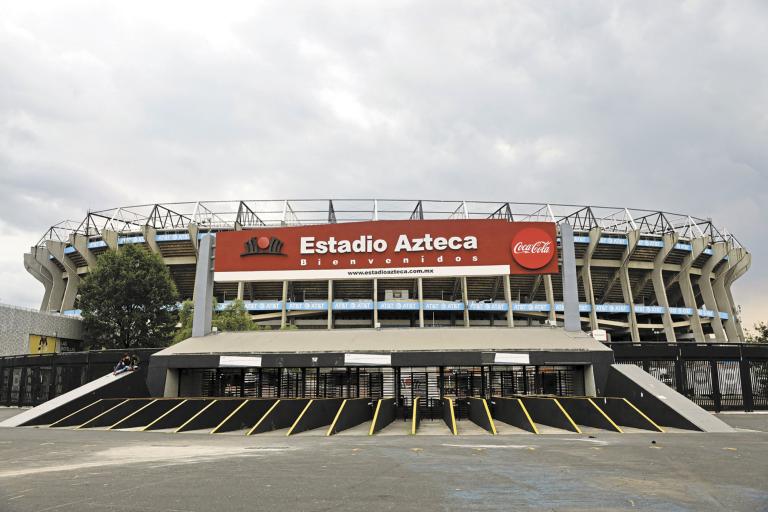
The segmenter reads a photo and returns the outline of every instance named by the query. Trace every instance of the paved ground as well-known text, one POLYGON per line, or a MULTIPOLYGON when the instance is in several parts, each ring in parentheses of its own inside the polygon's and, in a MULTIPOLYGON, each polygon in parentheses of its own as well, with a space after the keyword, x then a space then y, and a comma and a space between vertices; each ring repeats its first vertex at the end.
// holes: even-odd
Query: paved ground
MULTIPOLYGON (((725 510, 768 511, 768 415, 721 415, 731 425, 762 432, 742 431, 732 434, 625 434, 569 435, 447 436, 337 436, 329 438, 312 435, 294 437, 118 432, 21 428, 0 430, 0 511, 148 511, 361 510, 628 510, 685 511, 725 510)), ((16 411, 0 410, 0 419, 16 411)))

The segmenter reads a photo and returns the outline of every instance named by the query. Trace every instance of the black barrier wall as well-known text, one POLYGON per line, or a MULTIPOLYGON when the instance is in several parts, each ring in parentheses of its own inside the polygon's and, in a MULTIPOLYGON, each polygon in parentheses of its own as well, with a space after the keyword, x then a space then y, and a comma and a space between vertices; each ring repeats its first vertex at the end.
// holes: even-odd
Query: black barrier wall
POLYGON ((576 424, 617 432, 621 432, 621 430, 612 418, 603 411, 593 402, 588 398, 572 398, 565 397, 557 399, 559 402, 576 424))
POLYGON ((318 428, 328 426, 332 423, 339 409, 344 401, 344 399, 313 399, 292 426, 287 435, 291 435, 318 428))
POLYGON ((498 420, 526 431, 533 433, 538 434, 536 427, 527 415, 522 401, 516 398, 510 398, 494 397, 489 404, 492 410, 492 415, 494 419, 498 420))
POLYGON ((173 398, 171 399, 158 399, 151 402, 145 407, 132 415, 125 418, 113 426, 114 429, 144 427, 159 417, 167 412, 183 400, 173 398))
POLYGON ((212 401, 197 414, 180 427, 178 428, 177 432, 200 430, 211 430, 220 424, 225 418, 236 410, 239 406, 243 404, 244 400, 240 399, 220 399, 212 401))
POLYGON ((626 400, 622 398, 597 397, 593 399, 598 406, 604 411, 620 426, 655 431, 664 431, 660 427, 635 408, 626 400))
POLYGON ((490 433, 496 435, 496 429, 484 399, 480 398, 469 398, 467 401, 469 409, 469 419, 474 423, 490 433))
POLYGON ((368 435, 372 435, 381 430, 393 422, 396 417, 397 409, 396 400, 392 398, 379 399, 375 409, 375 415, 368 435))
POLYGON ((183 400, 178 404, 146 426, 143 430, 152 430, 175 429, 182 425, 206 406, 211 400, 195 399, 183 400))
POLYGON ((570 421, 564 411, 559 407, 553 398, 542 398, 520 397, 535 424, 536 423, 575 432, 580 433, 580 429, 570 421))
POLYGON ((100 415, 124 401, 124 399, 100 399, 70 414, 59 418, 50 424, 51 427, 76 427, 83 424, 97 416, 100 415))
POLYGON ((328 432, 328 436, 372 420, 373 414, 373 408, 376 402, 366 398, 359 399, 348 399, 344 401, 335 418, 328 432))
POLYGON ((144 399, 129 399, 81 425, 80 428, 108 427, 114 424, 148 404, 152 400, 144 399))
POLYGON ((450 398, 443 398, 442 401, 443 402, 442 413, 443 419, 446 424, 453 435, 457 435, 458 434, 455 415, 454 409, 453 402, 450 398))
POLYGON ((291 427, 304 409, 310 400, 308 399, 281 399, 274 404, 248 433, 250 435, 291 427))
POLYGON ((219 433, 243 430, 248 430, 253 427, 276 402, 276 399, 253 399, 247 401, 220 424, 212 433, 219 433))

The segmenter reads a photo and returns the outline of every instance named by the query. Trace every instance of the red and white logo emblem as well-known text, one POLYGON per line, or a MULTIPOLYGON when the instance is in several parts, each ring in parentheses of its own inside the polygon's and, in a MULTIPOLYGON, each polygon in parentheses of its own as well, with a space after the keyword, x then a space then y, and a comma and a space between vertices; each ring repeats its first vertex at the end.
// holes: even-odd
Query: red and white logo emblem
POLYGON ((514 260, 521 266, 527 269, 532 270, 538 269, 544 267, 551 261, 555 254, 555 245, 549 233, 539 228, 530 227, 523 229, 516 234, 511 243, 511 248, 514 260))

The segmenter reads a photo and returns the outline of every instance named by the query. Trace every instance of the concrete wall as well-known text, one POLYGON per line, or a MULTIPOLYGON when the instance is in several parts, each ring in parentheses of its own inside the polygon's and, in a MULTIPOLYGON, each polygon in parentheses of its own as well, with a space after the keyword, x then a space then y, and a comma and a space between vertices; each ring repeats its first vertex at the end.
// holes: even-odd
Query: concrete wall
POLYGON ((52 336, 65 339, 81 340, 83 336, 82 323, 80 319, 57 314, 40 312, 34 310, 0 304, 0 356, 27 354, 29 350, 29 334, 52 336))

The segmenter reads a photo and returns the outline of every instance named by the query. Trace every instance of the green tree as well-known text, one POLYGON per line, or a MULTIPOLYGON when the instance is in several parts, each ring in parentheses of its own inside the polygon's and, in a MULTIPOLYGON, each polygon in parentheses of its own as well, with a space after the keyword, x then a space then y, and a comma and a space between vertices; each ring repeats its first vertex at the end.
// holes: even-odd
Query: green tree
MULTIPOLYGON (((260 326, 253 322, 242 300, 234 300, 221 310, 217 309, 217 302, 214 297, 212 326, 217 328, 220 332, 233 331, 266 330, 270 328, 265 326, 260 326)), ((194 312, 194 304, 190 299, 183 302, 179 311, 179 324, 173 338, 175 343, 179 342, 191 337, 194 312)))
POLYGON ((115 251, 109 251, 98 257, 95 268, 84 278, 79 290, 79 306, 82 311, 86 335, 94 345, 110 348, 128 349, 142 347, 165 347, 171 339, 177 319, 175 304, 179 296, 169 271, 159 256, 132 245, 126 245, 115 251))
POLYGON ((747 343, 768 343, 768 324, 765 322, 761 322, 754 325, 755 332, 748 332, 746 339, 747 343))
POLYGON ((194 304, 192 300, 185 300, 182 304, 179 310, 179 323, 176 331, 173 336, 173 342, 176 343, 191 337, 192 333, 192 329, 194 308, 194 304))

